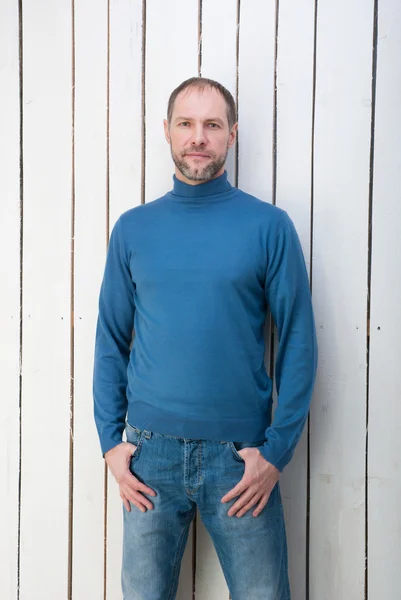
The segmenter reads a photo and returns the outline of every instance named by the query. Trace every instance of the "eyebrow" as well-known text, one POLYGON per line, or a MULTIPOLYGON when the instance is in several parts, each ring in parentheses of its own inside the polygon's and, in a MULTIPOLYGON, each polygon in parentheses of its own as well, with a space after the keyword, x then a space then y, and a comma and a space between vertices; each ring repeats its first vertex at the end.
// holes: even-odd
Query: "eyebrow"
MULTIPOLYGON (((210 119, 205 119, 206 122, 215 122, 222 125, 224 124, 223 120, 219 118, 208 118, 210 119)), ((185 117, 176 117, 174 120, 175 122, 180 121, 193 121, 193 118, 185 117)))

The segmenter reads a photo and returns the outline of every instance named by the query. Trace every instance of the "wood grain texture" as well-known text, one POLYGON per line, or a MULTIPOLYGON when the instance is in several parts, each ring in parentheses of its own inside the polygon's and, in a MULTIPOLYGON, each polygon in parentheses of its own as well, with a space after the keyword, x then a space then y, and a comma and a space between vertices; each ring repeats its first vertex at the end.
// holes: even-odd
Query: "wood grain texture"
POLYGON ((268 202, 272 201, 274 88, 275 54, 275 3, 261 3, 257 0, 250 0, 241 3, 239 49, 239 162, 238 185, 244 191, 268 202))
MULTIPOLYGON (((314 25, 315 0, 303 0, 298 2, 280 2, 279 7, 277 64, 277 158, 276 205, 285 210, 293 221, 300 238, 307 266, 310 274, 311 196, 312 119, 313 87, 314 25)), ((286 468, 281 478, 281 489, 285 513, 288 545, 290 580, 293 600, 306 600, 307 506, 307 449, 308 439, 306 427, 291 462, 286 468)))
POLYGON ((104 509, 104 466, 93 415, 92 387, 94 348, 100 282, 103 272, 105 257, 106 217, 106 140, 107 32, 107 0, 75 3, 75 228, 74 251, 74 378, 73 501, 72 596, 74 600, 103 600, 104 576, 104 533, 103 529, 104 509))
MULTIPOLYGON (((110 90, 109 155, 109 234, 120 215, 125 211, 141 203, 142 141, 142 0, 124 0, 110 2, 110 90)), ((121 570, 123 527, 123 507, 118 486, 109 472, 107 495, 107 557, 106 580, 106 600, 117 600, 122 598, 121 583, 121 570)))
POLYGON ((19 483, 19 399, 20 385, 19 381, 20 325, 20 189, 19 181, 20 171, 19 165, 20 153, 19 143, 20 123, 19 76, 19 30, 18 7, 15 2, 8 0, 0 4, 0 69, 1 77, 0 112, 0 156, 2 191, 2 198, 0 204, 0 270, 2 285, 0 327, 1 332, 0 355, 2 390, 2 408, 0 420, 0 471, 1 475, 0 496, 0 588, 2 596, 8 600, 17 600, 18 539, 19 483))
POLYGON ((310 600, 337 600, 341 598, 364 599, 365 555, 365 472, 367 276, 369 181, 373 8, 372 1, 368 11, 365 0, 354 0, 350 2, 318 2, 314 184, 313 291, 319 346, 319 369, 311 415, 311 523, 310 546, 310 600))
POLYGON ((147 5, 146 77, 146 191, 145 198, 147 203, 171 190, 173 185, 172 178, 174 171, 169 146, 164 138, 163 121, 167 116, 167 105, 170 94, 180 83, 188 78, 197 76, 198 70, 198 3, 179 0, 162 3, 157 0, 148 0, 147 5))
MULTIPOLYGON (((122 505, 117 485, 110 474, 105 490, 103 462, 93 418, 92 377, 97 305, 109 234, 120 213, 144 201, 152 201, 172 187, 173 162, 162 130, 169 94, 181 81, 198 74, 198 0, 109 0, 23 2, 23 101, 20 107, 18 1, 4 0, 0 6, 0 154, 2 197, 0 204, 2 406, 0 424, 0 595, 2 600, 65 600, 72 584, 71 600, 121 600, 122 505), (20 108, 23 116, 23 184, 20 190, 20 108), (18 554, 20 442, 21 449, 20 563, 18 554), (143 6, 147 7, 147 28, 143 37, 143 6), (22 319, 20 323, 20 274, 22 270, 22 319), (109 50, 109 98, 106 92, 109 50), (73 426, 70 431, 70 401, 73 408, 73 426), (73 41, 75 45, 75 80, 73 76, 73 41), (72 7, 75 11, 75 39, 73 35, 72 7), (72 555, 72 580, 67 579, 72 555)), ((238 184, 241 189, 285 209, 296 224, 311 275, 319 348, 319 367, 310 420, 310 571, 306 574, 307 439, 304 435, 281 483, 286 516, 293 600, 365 600, 365 539, 368 543, 368 600, 395 600, 398 596, 398 568, 401 558, 399 497, 401 493, 399 423, 401 332, 399 312, 401 252, 398 230, 401 214, 400 178, 401 10, 398 0, 379 0, 373 173, 370 169, 372 81, 373 0, 318 1, 316 108, 313 165, 311 159, 314 0, 202 2, 201 74, 223 82, 239 100, 238 184), (370 184, 373 180, 371 255, 369 249, 370 184), (368 475, 368 528, 365 532, 366 459, 368 475), (367 366, 367 311, 370 305, 369 372, 367 366), (279 8, 275 99, 276 4, 279 8), (240 8, 240 26, 237 31, 237 4, 240 8)), ((192 600, 194 574, 197 600, 229 600, 229 594, 213 545, 198 515, 196 532, 192 526, 182 562, 177 600, 192 600), (193 568, 193 539, 196 543, 196 572, 193 568)), ((229 180, 235 185, 236 157, 232 151, 228 163, 229 180)))
POLYGON ((401 93, 401 72, 399 60, 401 44, 401 5, 395 0, 383 0, 379 3, 374 157, 373 192, 371 299, 368 452, 368 582, 369 598, 391 600, 397 596, 399 587, 399 567, 401 559, 401 520, 400 511, 401 481, 400 471, 401 443, 399 432, 401 387, 400 360, 401 354, 401 322, 399 316, 399 306, 401 295, 401 244, 399 230, 401 219, 401 151, 400 147, 401 125, 400 103, 401 93))
POLYGON ((24 182, 23 291, 22 471, 21 528, 21 573, 20 600, 48 600, 67 597, 68 584, 68 554, 70 403, 71 277, 72 131, 72 36, 71 1, 61 1, 56 4, 41 1, 33 3, 24 3, 23 24, 24 39, 23 54, 24 114, 23 140, 24 182))
MULTIPOLYGON (((217 3, 213 0, 202 0, 202 76, 216 80, 225 86, 231 93, 235 100, 236 92, 236 82, 237 68, 236 51, 237 29, 237 2, 230 0, 224 0, 217 3)), ((234 186, 235 176, 235 152, 233 147, 229 152, 226 165, 229 180, 234 186)))

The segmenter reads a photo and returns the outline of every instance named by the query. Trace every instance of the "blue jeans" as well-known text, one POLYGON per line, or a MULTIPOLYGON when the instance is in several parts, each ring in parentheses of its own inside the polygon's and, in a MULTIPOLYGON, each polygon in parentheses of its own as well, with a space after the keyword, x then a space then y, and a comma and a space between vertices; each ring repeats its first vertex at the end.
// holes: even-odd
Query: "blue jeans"
POLYGON ((127 441, 137 446, 131 460, 130 469, 137 478, 156 491, 156 496, 145 495, 154 505, 153 509, 142 512, 132 503, 130 513, 123 506, 124 522, 122 585, 124 600, 175 600, 182 558, 188 536, 189 527, 198 507, 201 518, 213 542, 231 595, 232 600, 290 600, 287 560, 287 547, 282 502, 278 483, 274 488, 267 504, 256 518, 251 515, 255 507, 240 517, 226 515, 236 498, 222 505, 221 498, 239 482, 243 475, 245 463, 237 451, 243 447, 258 446, 265 442, 239 442, 184 439, 139 429, 127 423, 127 441))

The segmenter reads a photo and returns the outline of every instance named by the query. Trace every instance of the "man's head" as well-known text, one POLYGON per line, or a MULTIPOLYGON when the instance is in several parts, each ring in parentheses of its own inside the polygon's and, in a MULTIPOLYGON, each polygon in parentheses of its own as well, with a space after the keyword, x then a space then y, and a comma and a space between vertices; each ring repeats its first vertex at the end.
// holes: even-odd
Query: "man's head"
POLYGON ((192 78, 185 81, 172 92, 168 103, 167 118, 164 122, 166 140, 170 144, 172 157, 176 167, 176 176, 181 180, 191 184, 201 183, 217 177, 223 173, 228 150, 235 142, 237 130, 235 101, 227 89, 216 81, 204 78, 192 78))

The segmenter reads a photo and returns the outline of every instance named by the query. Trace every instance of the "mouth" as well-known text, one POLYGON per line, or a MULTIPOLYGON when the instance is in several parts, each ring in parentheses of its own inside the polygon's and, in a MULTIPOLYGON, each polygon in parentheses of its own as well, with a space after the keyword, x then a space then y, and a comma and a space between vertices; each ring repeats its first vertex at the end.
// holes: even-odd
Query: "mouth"
POLYGON ((194 153, 186 153, 185 156, 187 156, 195 158, 210 158, 210 156, 206 154, 201 153, 197 153, 193 152, 194 153))

